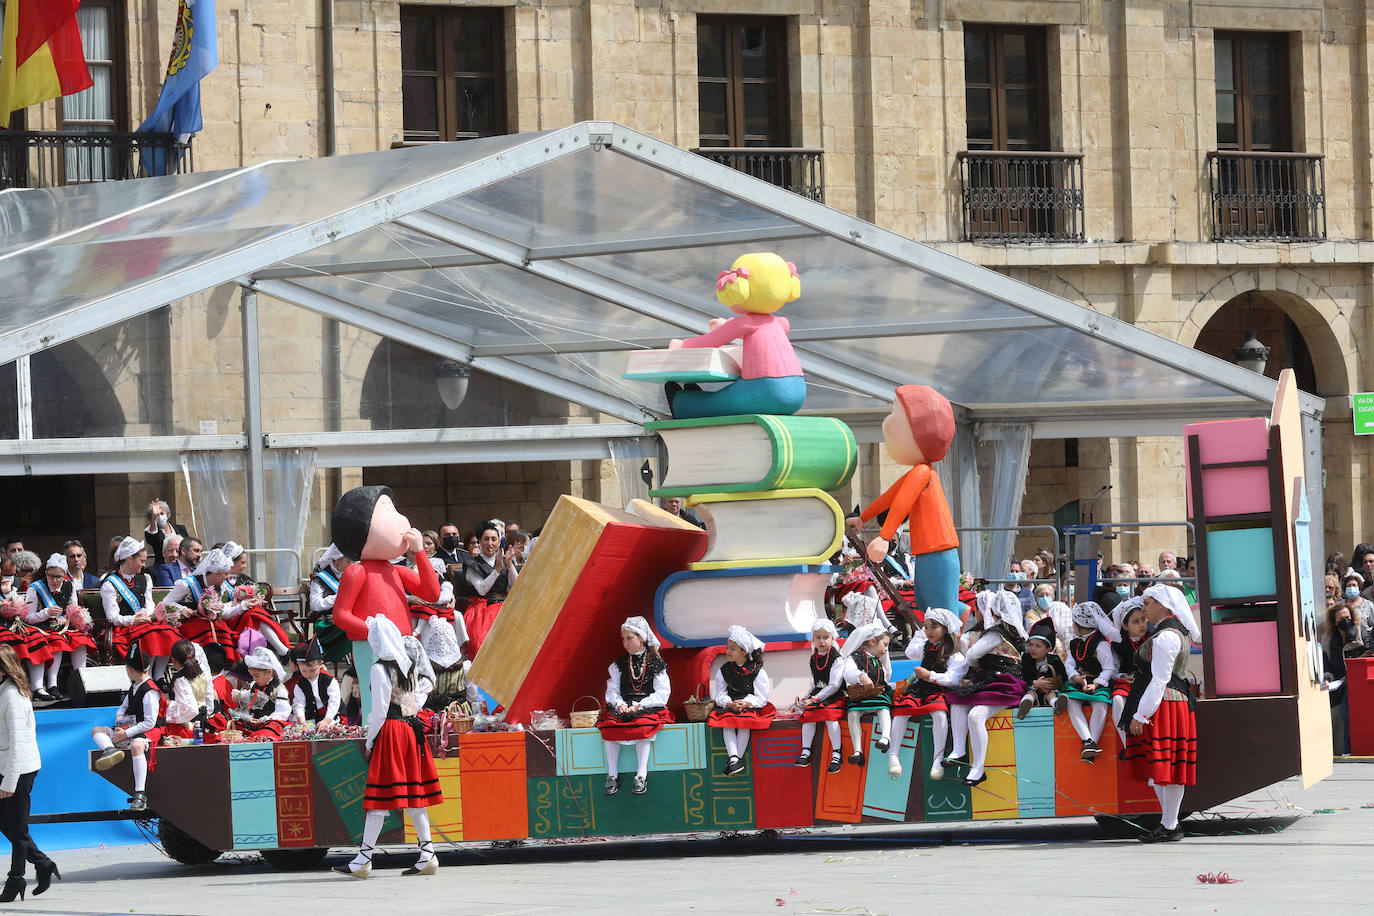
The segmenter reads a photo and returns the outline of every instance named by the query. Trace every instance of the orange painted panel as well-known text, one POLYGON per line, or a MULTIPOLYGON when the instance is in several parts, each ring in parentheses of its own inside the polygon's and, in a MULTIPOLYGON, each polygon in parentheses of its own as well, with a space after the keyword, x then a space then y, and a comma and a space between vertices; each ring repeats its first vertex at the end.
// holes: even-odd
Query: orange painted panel
POLYGON ((1118 762, 1119 741, 1110 723, 1105 726, 1099 743, 1103 750, 1092 765, 1081 761, 1081 741, 1066 715, 1055 716, 1055 764, 1056 816, 1085 816, 1118 812, 1118 762))
MULTIPOLYGON (((823 752, 819 758, 813 757, 813 766, 819 769, 815 814, 816 820, 849 823, 860 823, 862 815, 866 767, 860 767, 849 763, 847 758, 853 751, 846 722, 841 725, 842 743, 841 752, 843 760, 840 772, 832 774, 827 770, 832 749, 827 732, 823 742, 823 752)), ((870 741, 870 723, 866 722, 861 725, 863 743, 866 748, 870 741)))
POLYGON ((521 732, 505 733, 469 733, 460 737, 459 764, 461 787, 461 821, 464 840, 508 839, 528 837, 526 750, 525 734, 521 732))

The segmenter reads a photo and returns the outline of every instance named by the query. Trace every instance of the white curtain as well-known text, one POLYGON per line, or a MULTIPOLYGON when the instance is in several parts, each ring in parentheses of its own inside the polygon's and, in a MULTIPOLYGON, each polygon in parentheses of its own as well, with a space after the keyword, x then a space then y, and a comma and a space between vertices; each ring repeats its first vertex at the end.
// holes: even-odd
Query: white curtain
MULTIPOLYGON (((87 67, 94 85, 62 100, 63 126, 65 130, 91 132, 112 131, 115 127, 113 72, 113 52, 109 6, 80 7, 76 13, 87 67)), ((64 151, 67 182, 105 180, 116 177, 113 150, 106 148, 68 148, 64 151)))
MULTIPOLYGON (((284 449, 268 451, 264 465, 268 476, 268 495, 271 524, 271 547, 291 549, 299 556, 304 546, 304 540, 317 464, 317 452, 312 449, 284 449)), ((269 581, 278 585, 294 585, 303 571, 302 566, 283 554, 269 554, 269 581)))
POLYGON ((243 503, 245 494, 231 483, 241 475, 231 474, 231 470, 241 462, 240 454, 211 451, 181 452, 180 461, 191 504, 191 532, 208 547, 212 544, 242 537, 233 530, 236 506, 243 503))
POLYGON ((607 443, 616 484, 615 494, 603 494, 603 501, 609 496, 614 496, 616 506, 627 509, 632 499, 649 499, 648 488, 643 481, 640 470, 645 459, 639 443, 633 440, 609 439, 607 443))
MULTIPOLYGON (((1019 524, 1028 471, 1031 431, 1029 424, 1000 424, 993 428, 980 430, 980 446, 993 448, 993 470, 991 488, 983 502, 987 510, 983 524, 988 528, 1009 527, 1019 524)), ((1005 577, 1011 559, 1017 531, 994 531, 986 534, 980 570, 974 572, 975 576, 1005 577)))

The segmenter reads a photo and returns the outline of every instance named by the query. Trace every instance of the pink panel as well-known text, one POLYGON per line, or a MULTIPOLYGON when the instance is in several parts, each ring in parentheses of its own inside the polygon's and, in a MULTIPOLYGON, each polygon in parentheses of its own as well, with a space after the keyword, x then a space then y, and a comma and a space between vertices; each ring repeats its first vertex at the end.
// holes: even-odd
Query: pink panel
POLYGON ((1243 696, 1278 693, 1280 689, 1280 671, 1276 621, 1218 624, 1212 628, 1212 646, 1217 696, 1243 696))
MULTIPOLYGON (((1199 439, 1200 458, 1203 464, 1211 464, 1266 459, 1269 423, 1263 417, 1188 424, 1183 427, 1184 438, 1196 434, 1199 439)), ((1270 508, 1268 469, 1263 467, 1221 469, 1202 472, 1207 512, 1209 516, 1268 512, 1270 508)), ((1186 478, 1188 485, 1188 513, 1194 515, 1190 473, 1186 478)))

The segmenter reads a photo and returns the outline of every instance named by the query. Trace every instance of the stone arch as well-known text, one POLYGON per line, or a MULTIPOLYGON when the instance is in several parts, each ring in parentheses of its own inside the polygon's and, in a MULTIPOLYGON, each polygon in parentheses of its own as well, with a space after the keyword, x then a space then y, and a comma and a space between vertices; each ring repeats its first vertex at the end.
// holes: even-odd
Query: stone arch
POLYGON ((1323 286, 1300 271, 1289 268, 1253 267, 1234 271, 1224 276, 1197 297, 1185 317, 1179 333, 1179 342, 1194 347, 1204 328, 1223 308, 1247 292, 1260 294, 1281 308, 1296 326, 1313 358, 1319 394, 1326 396, 1346 394, 1357 389, 1359 377, 1359 344, 1345 311, 1323 286))

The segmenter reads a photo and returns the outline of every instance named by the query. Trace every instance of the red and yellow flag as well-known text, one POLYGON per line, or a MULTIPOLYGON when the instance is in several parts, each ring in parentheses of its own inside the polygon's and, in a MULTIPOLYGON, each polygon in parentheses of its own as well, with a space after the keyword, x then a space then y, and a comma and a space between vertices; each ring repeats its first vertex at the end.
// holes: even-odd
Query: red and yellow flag
POLYGON ((0 44, 0 125, 7 123, 11 112, 57 97, 78 92, 93 85, 84 58, 76 13, 81 0, 8 0, 4 24, 3 40, 0 44))

